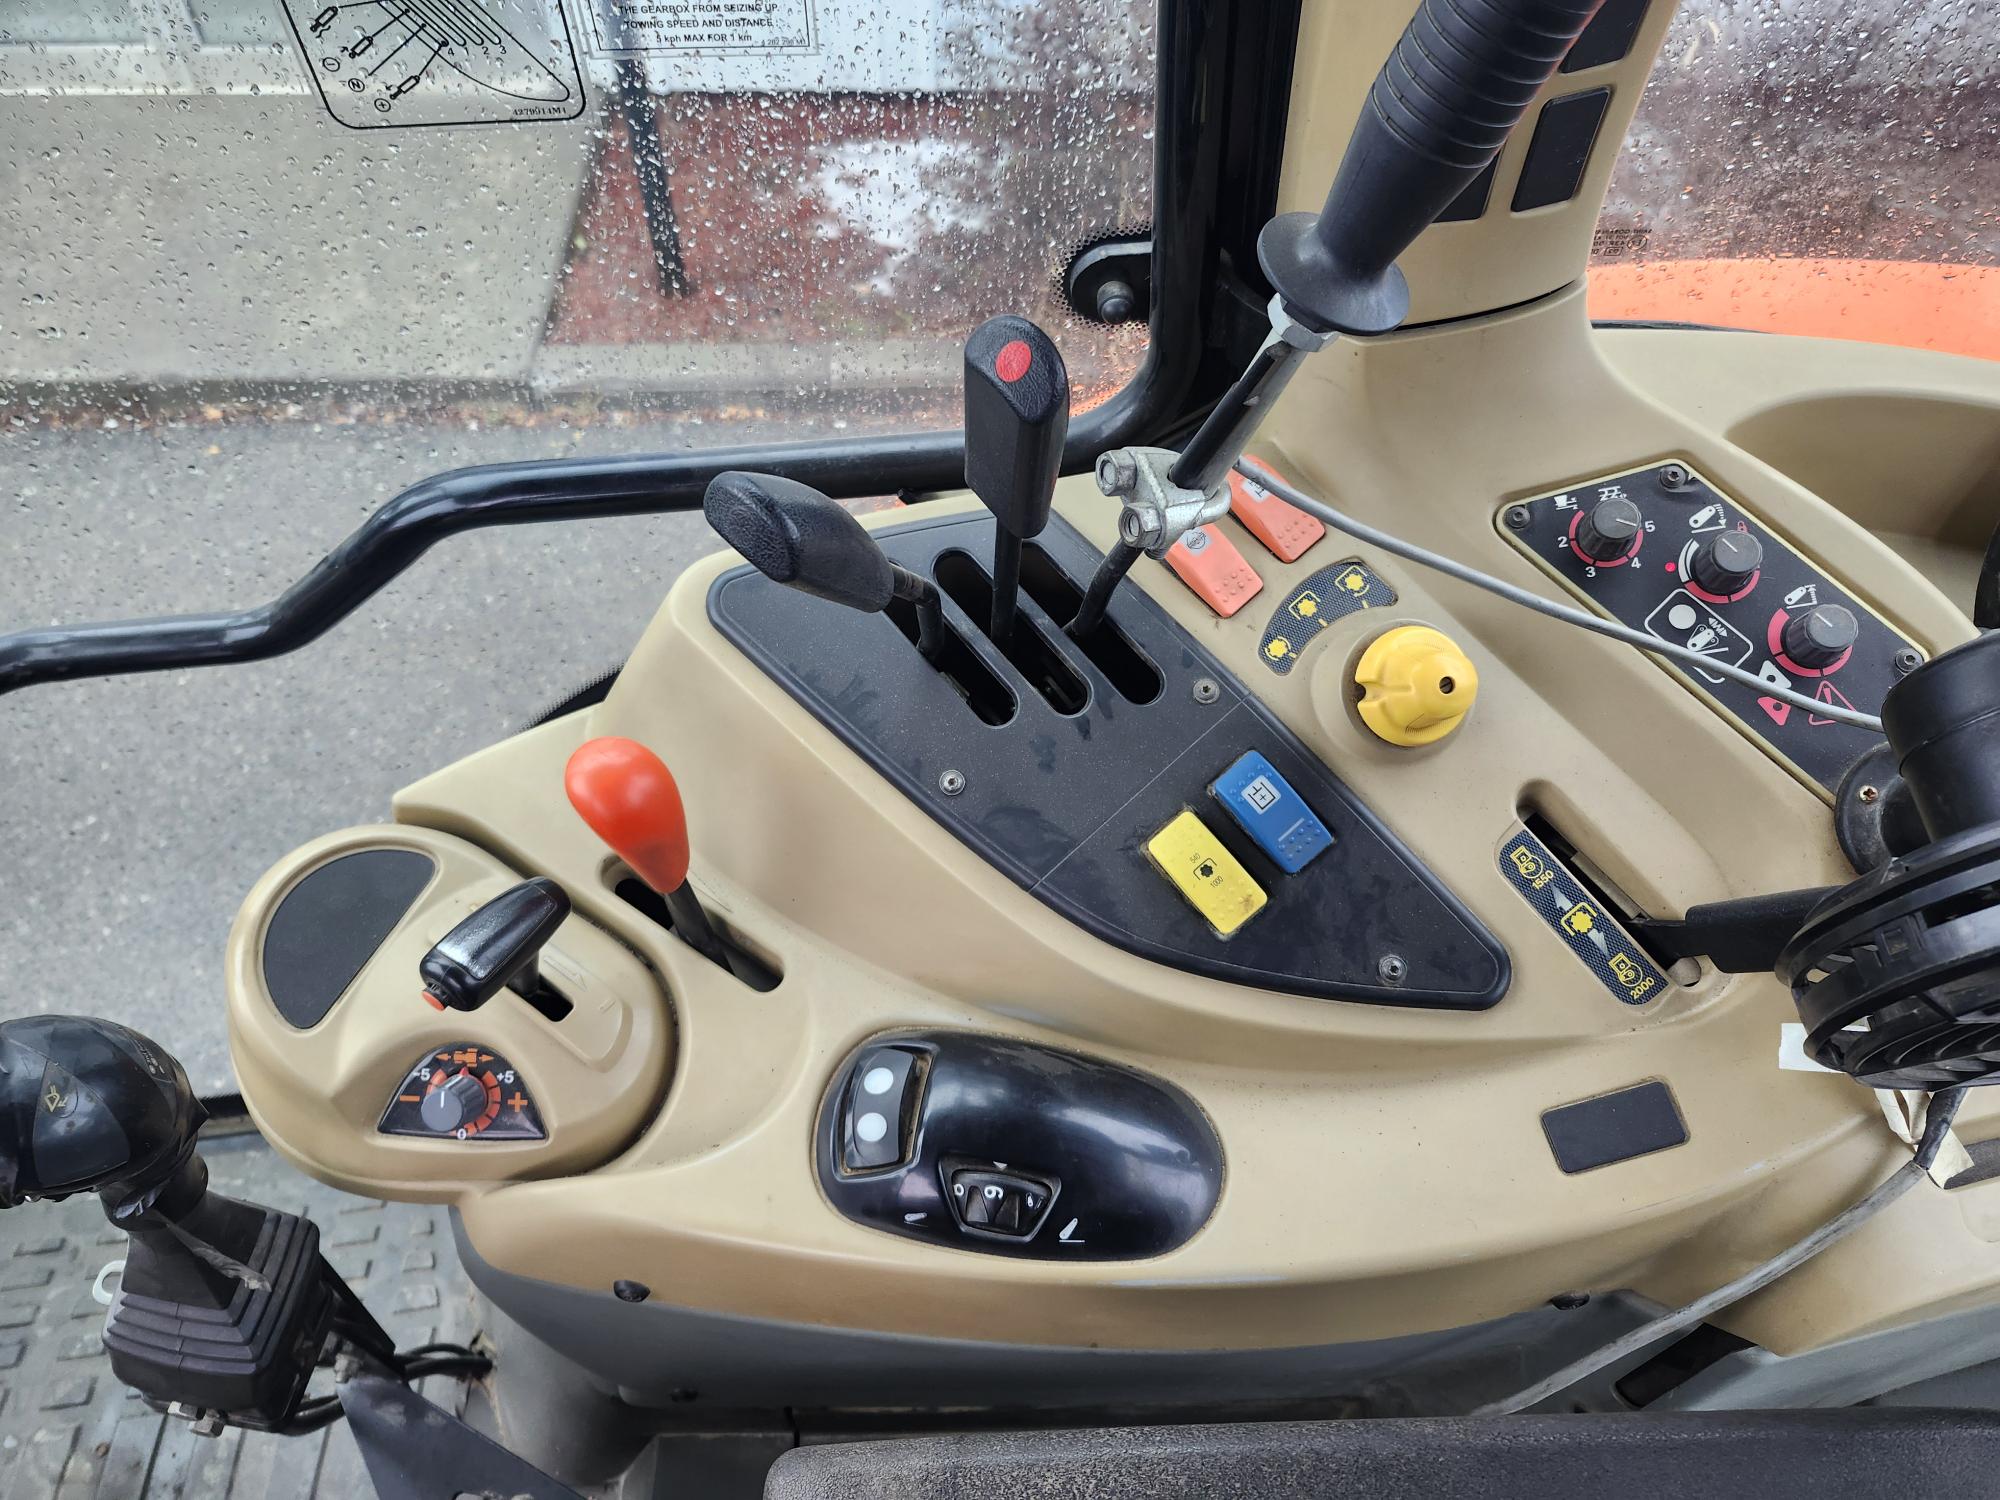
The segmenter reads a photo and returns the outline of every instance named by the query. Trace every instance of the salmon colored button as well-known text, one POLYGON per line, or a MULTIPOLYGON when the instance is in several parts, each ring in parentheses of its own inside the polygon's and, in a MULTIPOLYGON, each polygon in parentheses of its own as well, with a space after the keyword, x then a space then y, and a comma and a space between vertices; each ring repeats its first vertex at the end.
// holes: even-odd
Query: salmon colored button
POLYGON ((1231 617, 1262 589, 1262 579, 1233 544, 1212 523, 1186 533, 1164 556, 1169 566, 1219 617, 1231 617))
MULTIPOLYGON (((1325 527, 1319 520, 1232 469, 1229 475, 1232 515, 1275 556, 1288 563, 1296 560, 1325 535, 1325 527)), ((1278 477, 1269 466, 1251 459, 1252 465, 1278 477)))

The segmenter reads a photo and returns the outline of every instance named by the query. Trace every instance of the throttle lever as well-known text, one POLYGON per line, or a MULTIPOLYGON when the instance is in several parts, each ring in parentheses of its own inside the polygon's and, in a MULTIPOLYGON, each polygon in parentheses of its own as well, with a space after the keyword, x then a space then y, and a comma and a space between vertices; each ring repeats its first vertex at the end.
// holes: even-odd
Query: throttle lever
POLYGON ((506 987, 529 999, 539 990, 538 954, 571 912, 571 898, 555 880, 537 876, 512 887, 467 916, 423 956, 418 971, 425 985, 424 998, 438 1010, 476 1011, 506 987))
POLYGON ((706 959, 733 973, 737 971, 687 879, 691 857, 685 809, 675 778, 657 754, 635 740, 609 736, 589 739, 572 754, 565 768, 565 794, 580 817, 667 905, 674 931, 706 959))

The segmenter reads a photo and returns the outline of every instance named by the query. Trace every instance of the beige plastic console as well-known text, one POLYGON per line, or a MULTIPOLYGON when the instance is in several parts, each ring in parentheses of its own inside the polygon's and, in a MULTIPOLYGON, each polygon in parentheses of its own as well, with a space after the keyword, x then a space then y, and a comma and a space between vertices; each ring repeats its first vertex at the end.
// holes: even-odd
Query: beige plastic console
POLYGON ((508 991, 472 1014, 438 1010, 425 1002, 416 968, 425 952, 468 914, 524 877, 478 846, 431 829, 388 825, 348 829, 311 842, 279 863, 252 890, 230 933, 227 963, 231 1049, 247 1107, 263 1134, 280 1150, 324 1180, 352 1191, 417 1200, 450 1199, 473 1184, 584 1171, 616 1154, 662 1097, 672 1049, 670 1019, 660 991, 642 962, 603 930, 577 914, 568 918, 539 955, 544 975, 574 1007, 560 1022, 551 1021, 508 991), (318 1025, 301 1031, 280 1016, 265 987, 261 957, 270 916, 287 893, 311 872, 348 853, 377 848, 409 849, 431 856, 437 868, 428 886, 318 1025), (469 1041, 507 1058, 539 1109, 548 1137, 543 1141, 435 1140, 380 1133, 375 1126, 411 1068, 440 1050, 469 1041))
MULTIPOLYGON (((1362 797, 1511 950, 1512 990, 1484 1013, 1429 1012, 1314 1000, 1214 982, 1152 964, 1084 935, 988 866, 889 785, 716 632, 705 603, 729 556, 698 563, 675 585, 606 703, 441 770, 396 798, 397 830, 361 830, 302 850, 254 891, 232 941, 231 1020, 245 1095, 264 1130, 306 1171, 362 1192, 452 1200, 483 1257, 503 1270, 587 1289, 638 1279, 685 1305, 743 1316, 940 1337, 1103 1348, 1239 1349, 1323 1344, 1463 1326, 1579 1290, 1629 1288, 1669 1305, 1712 1289, 1823 1223, 1905 1159, 1870 1094, 1843 1078, 1776 1066, 1791 998, 1772 976, 1700 973, 1636 1005, 1619 1004, 1509 885, 1496 858, 1527 808, 1542 814, 1646 912, 1849 879, 1823 801, 1653 659, 1332 536, 1287 566, 1228 518, 1219 527, 1264 577, 1266 599, 1223 621, 1150 560, 1131 575, 1362 797), (1024 1261, 928 1247, 846 1222, 821 1197, 810 1152, 814 1117, 838 1065, 866 1037, 902 1027, 965 1027, 1086 1051, 1169 1078, 1208 1111, 1227 1152, 1225 1188, 1210 1224, 1174 1253, 1144 1264, 1024 1261), (457 907, 433 896, 318 1030, 290 1034, 261 1007, 249 953, 284 882, 346 841, 398 837, 453 851, 454 901, 518 872, 549 874, 573 893, 578 946, 622 1005, 630 1033, 609 1063, 592 1060, 518 1005, 440 1021, 412 995, 415 956, 457 907), (688 797, 695 886, 719 923, 784 974, 759 994, 709 964, 611 893, 617 871, 562 796, 563 760, 591 733, 629 734, 665 757, 688 797), (373 1120, 405 1060, 454 1029, 512 1048, 550 1110, 547 1147, 493 1152, 376 1139, 373 1120), (1354 712, 1354 663, 1382 630, 1412 623, 1444 631, 1477 666, 1479 702, 1452 736, 1422 749, 1383 744, 1354 712), (1668 1083, 1689 1129, 1687 1144, 1573 1176, 1560 1171, 1541 1132, 1543 1111, 1650 1080, 1668 1083), (1283 677, 1257 659, 1267 611, 1318 566, 1362 557, 1397 591, 1395 604, 1336 620, 1283 677)), ((1365 519, 1545 594, 1561 590, 1495 531, 1506 503, 1667 459, 1688 462, 1929 651, 1970 636, 1962 609, 1869 531, 1734 437, 1743 401, 1707 414, 1693 334, 1650 361, 1588 325, 1580 276, 1609 157, 1672 7, 1657 5, 1633 58, 1556 85, 1614 88, 1610 122, 1577 202, 1514 217, 1504 210, 1523 144, 1509 144, 1488 218, 1426 235, 1409 260, 1420 316, 1453 321, 1313 356, 1265 424, 1256 450, 1284 475, 1365 519)), ((1919 1191, 1723 1320, 1736 1333, 1784 1353, 2000 1299, 2000 1181, 1952 1192, 1919 1191)), ((1331 0, 1306 7, 1284 206, 1317 206, 1366 83, 1411 6, 1331 0)), ((1875 397, 1930 378, 1989 415, 2000 408, 1996 367, 1906 355, 1879 387, 1855 364, 1851 389, 1875 397)), ((1084 478, 1060 486, 1057 510, 1100 547, 1112 541, 1116 513, 1084 478)), ((1755 358, 1803 372, 1830 368, 1821 345, 1767 339, 1755 358)), ((1976 1096, 1961 1119, 1967 1139, 1995 1133, 1996 1103, 1976 1096)), ((1813 415, 1801 406, 1765 448, 1797 454, 1813 415)), ((972 509, 948 496, 923 514, 972 509)))

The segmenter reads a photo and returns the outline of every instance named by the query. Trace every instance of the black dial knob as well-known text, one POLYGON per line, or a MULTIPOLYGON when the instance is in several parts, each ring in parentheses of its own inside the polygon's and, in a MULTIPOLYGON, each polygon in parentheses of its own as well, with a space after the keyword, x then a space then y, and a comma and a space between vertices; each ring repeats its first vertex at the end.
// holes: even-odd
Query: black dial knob
POLYGON ((1608 498, 1599 501, 1582 516, 1574 532, 1574 545, 1582 557, 1594 563, 1608 563, 1621 560, 1630 552, 1642 524, 1641 514, 1636 504, 1628 499, 1608 498))
POLYGON ((452 1134, 479 1118, 487 1105, 487 1092, 483 1083, 468 1072, 461 1072, 425 1095, 419 1111, 424 1125, 440 1134, 452 1134))
POLYGON ((1715 595, 1732 596, 1745 588, 1761 568, 1763 553, 1759 540, 1748 533, 1736 531, 1720 531, 1706 538, 1698 544, 1689 562, 1689 577, 1701 588, 1715 595))
POLYGON ((1781 642, 1785 655, 1801 667, 1816 669, 1828 667, 1842 658, 1853 646, 1858 636, 1859 623, 1853 612, 1840 605, 1820 605, 1791 617, 1783 628, 1781 642))

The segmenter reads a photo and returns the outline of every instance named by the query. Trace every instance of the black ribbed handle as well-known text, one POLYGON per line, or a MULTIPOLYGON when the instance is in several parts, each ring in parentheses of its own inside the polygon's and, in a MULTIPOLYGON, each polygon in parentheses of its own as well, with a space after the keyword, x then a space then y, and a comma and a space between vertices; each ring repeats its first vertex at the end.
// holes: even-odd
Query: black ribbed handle
POLYGON ((1272 221, 1259 237, 1260 262, 1292 314, 1320 330, 1364 334, 1387 332, 1407 314, 1409 293, 1395 262, 1423 230, 1484 170, 1603 0, 1424 0, 1372 86, 1325 204, 1319 215, 1291 214, 1272 221))

